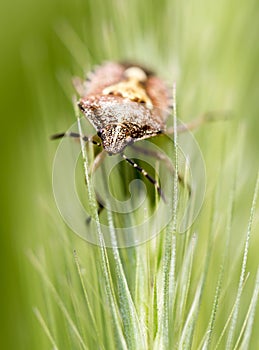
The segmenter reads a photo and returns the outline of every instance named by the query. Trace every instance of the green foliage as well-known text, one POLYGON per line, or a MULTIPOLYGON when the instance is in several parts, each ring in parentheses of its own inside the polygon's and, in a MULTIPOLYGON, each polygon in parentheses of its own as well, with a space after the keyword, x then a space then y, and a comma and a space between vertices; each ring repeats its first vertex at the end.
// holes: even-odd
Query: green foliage
MULTIPOLYGON (((37 3, 27 0, 20 4, 4 3, 1 12, 1 44, 2 148, 1 269, 1 348, 7 349, 255 349, 259 347, 257 333, 259 318, 257 303, 259 287, 258 230, 258 206, 256 199, 258 188, 258 71, 256 67, 259 60, 257 4, 252 0, 246 2, 234 1, 203 2, 198 0, 186 1, 81 1, 48 1, 37 3), (51 182, 52 163, 58 144, 49 142, 49 135, 66 129, 76 121, 72 102, 73 90, 71 79, 74 75, 81 76, 95 64, 107 60, 127 59, 143 63, 153 68, 171 83, 177 83, 177 117, 187 122, 207 111, 231 111, 231 120, 205 125, 195 133, 205 161, 207 173, 207 189, 203 206, 197 220, 185 234, 178 234, 173 221, 152 240, 133 248, 105 248, 102 244, 102 236, 94 200, 89 203, 97 223, 95 229, 101 246, 92 245, 77 237, 63 222, 55 205, 51 182)), ((114 231, 116 219, 108 210, 107 220, 113 243, 117 238, 114 231)), ((177 214, 175 197, 170 209, 177 214)), ((129 220, 137 220, 133 213, 129 220)))

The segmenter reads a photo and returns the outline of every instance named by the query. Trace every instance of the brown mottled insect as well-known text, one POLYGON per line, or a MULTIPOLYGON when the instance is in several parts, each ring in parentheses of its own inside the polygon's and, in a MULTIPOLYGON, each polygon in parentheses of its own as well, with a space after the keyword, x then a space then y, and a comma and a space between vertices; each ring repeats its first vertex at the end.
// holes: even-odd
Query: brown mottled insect
MULTIPOLYGON (((78 103, 80 109, 96 130, 101 142, 104 151, 111 155, 119 153, 128 162, 144 175, 149 181, 153 183, 160 195, 163 197, 162 191, 157 182, 143 169, 132 160, 126 157, 123 152, 126 146, 140 140, 146 139, 155 136, 164 132, 166 120, 169 114, 171 102, 168 89, 164 82, 150 71, 140 66, 121 63, 107 62, 97 68, 94 72, 90 73, 87 80, 80 85, 76 81, 76 87, 81 97, 78 103)), ((76 133, 52 135, 52 139, 56 139, 64 136, 81 137, 76 133)), ((99 143, 87 137, 83 137, 85 141, 91 141, 98 144, 99 143)))
MULTIPOLYGON (((93 169, 97 167, 105 154, 113 155, 119 154, 138 171, 142 173, 155 187, 160 195, 164 199, 162 191, 157 181, 151 177, 148 173, 132 160, 128 158, 124 155, 123 150, 129 145, 141 140, 153 137, 159 134, 172 133, 174 130, 166 130, 166 121, 170 113, 172 102, 169 91, 165 83, 152 72, 138 65, 123 63, 107 62, 100 66, 90 73, 86 81, 81 82, 75 81, 76 89, 81 97, 78 103, 79 108, 90 123, 94 126, 101 141, 100 143, 87 136, 83 137, 84 141, 90 141, 100 146, 103 145, 103 150, 95 159, 93 169)), ((53 140, 65 136, 77 138, 81 136, 76 133, 62 133, 51 136, 53 140)), ((198 126, 204 120, 200 120, 191 124, 190 128, 198 126)), ((156 156, 161 159, 161 155, 156 154, 156 156)))
POLYGON ((168 90, 166 86, 162 81, 149 71, 141 67, 115 63, 107 63, 99 68, 91 75, 90 80, 86 85, 86 92, 79 101, 78 106, 97 131, 98 136, 101 138, 103 147, 109 154, 114 154, 121 153, 128 144, 157 135, 165 130, 165 122, 168 115, 170 100, 168 90))

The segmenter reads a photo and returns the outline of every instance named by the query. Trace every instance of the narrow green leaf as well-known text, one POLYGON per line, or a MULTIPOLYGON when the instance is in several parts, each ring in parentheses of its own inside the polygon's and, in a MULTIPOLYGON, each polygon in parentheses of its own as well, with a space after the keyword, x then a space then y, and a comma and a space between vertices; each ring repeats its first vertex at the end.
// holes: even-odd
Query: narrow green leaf
POLYGON ((234 336, 236 331, 236 327, 241 299, 241 295, 242 293, 245 276, 247 261, 248 252, 250 241, 251 232, 252 226, 252 222, 253 222, 257 199, 259 186, 259 171, 258 173, 254 193, 251 209, 250 214, 246 236, 246 240, 244 250, 243 259, 242 263, 240 276, 238 289, 237 293, 235 306, 234 311, 231 322, 227 340, 226 349, 228 350, 232 349, 234 340, 234 336))

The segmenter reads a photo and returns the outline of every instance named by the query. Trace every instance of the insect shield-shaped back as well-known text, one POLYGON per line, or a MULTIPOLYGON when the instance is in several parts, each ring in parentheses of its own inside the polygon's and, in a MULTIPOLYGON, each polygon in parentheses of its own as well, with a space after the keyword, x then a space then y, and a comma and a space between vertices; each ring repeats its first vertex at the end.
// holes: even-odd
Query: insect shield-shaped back
POLYGON ((166 87, 161 80, 139 67, 127 67, 123 65, 111 63, 107 64, 98 68, 96 72, 92 74, 86 94, 79 102, 79 107, 86 117, 96 129, 102 141, 104 149, 110 154, 120 153, 130 143, 157 135, 165 128, 165 121, 168 114, 168 95, 166 87), (108 74, 112 71, 113 75, 108 74), (99 74, 102 79, 99 79, 99 74))

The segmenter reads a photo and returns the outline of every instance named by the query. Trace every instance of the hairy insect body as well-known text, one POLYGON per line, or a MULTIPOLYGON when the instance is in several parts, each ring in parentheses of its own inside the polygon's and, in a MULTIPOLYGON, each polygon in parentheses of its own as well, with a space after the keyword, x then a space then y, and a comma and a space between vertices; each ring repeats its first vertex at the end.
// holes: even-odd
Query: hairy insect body
POLYGON ((86 87, 86 93, 80 100, 78 104, 80 109, 95 128, 99 137, 101 138, 103 147, 109 154, 114 154, 121 153, 127 145, 137 141, 155 136, 160 133, 165 129, 165 123, 169 113, 169 96, 167 88, 161 80, 151 73, 142 68, 135 66, 131 66, 115 63, 107 63, 97 69, 91 76, 91 78, 86 87))
POLYGON ((80 109, 89 122, 93 125, 96 130, 101 142, 96 141, 93 137, 86 136, 73 132, 53 134, 52 139, 57 139, 67 136, 75 138, 81 138, 85 142, 89 141, 98 146, 103 146, 103 151, 99 153, 95 159, 95 169, 104 158, 103 156, 106 151, 109 155, 118 154, 152 183, 160 196, 165 200, 162 190, 157 180, 152 177, 141 167, 123 153, 125 147, 137 141, 149 138, 165 132, 167 118, 170 112, 171 100, 167 87, 164 82, 147 69, 137 65, 109 62, 98 67, 95 71, 91 73, 86 81, 80 82, 80 79, 75 81, 75 86, 78 92, 81 97, 78 103, 80 109))
MULTIPOLYGON (((170 127, 166 129, 166 122, 168 117, 171 112, 172 100, 167 87, 165 83, 152 72, 138 65, 109 62, 100 66, 90 73, 87 80, 80 82, 80 78, 75 81, 75 86, 81 98, 78 103, 80 109, 86 118, 94 127, 101 141, 97 141, 93 136, 88 136, 73 132, 64 132, 52 135, 51 139, 57 139, 67 136, 80 139, 85 142, 91 142, 98 146, 103 146, 103 150, 96 157, 92 168, 92 172, 100 165, 103 160, 107 152, 109 155, 118 154, 152 183, 160 196, 165 202, 165 197, 158 181, 150 175, 132 159, 128 158, 123 152, 127 146, 139 140, 147 139, 155 136, 159 134, 172 134, 176 131, 174 127, 170 127)), ((187 125, 189 130, 195 129, 207 121, 213 120, 213 114, 208 113, 187 125)), ((158 152, 151 152, 140 147, 134 146, 134 149, 142 153, 151 155, 161 160, 167 159, 158 152)), ((183 132, 188 129, 184 126, 177 126, 177 132, 183 132)), ((184 183, 184 178, 177 174, 179 182, 184 183)), ((187 184, 189 195, 191 194, 191 188, 187 184)), ((174 169, 170 168, 173 174, 174 169)), ((99 209, 104 207, 101 204, 99 209)))

